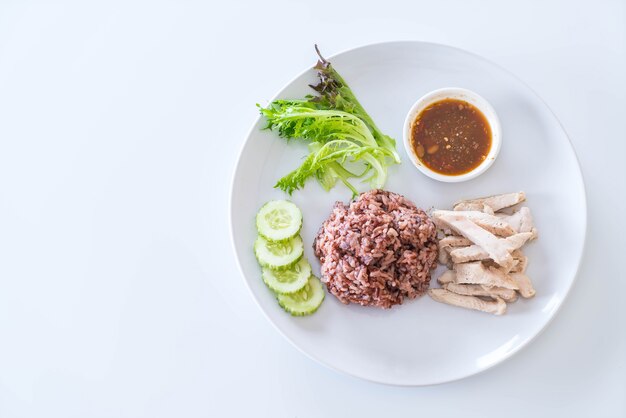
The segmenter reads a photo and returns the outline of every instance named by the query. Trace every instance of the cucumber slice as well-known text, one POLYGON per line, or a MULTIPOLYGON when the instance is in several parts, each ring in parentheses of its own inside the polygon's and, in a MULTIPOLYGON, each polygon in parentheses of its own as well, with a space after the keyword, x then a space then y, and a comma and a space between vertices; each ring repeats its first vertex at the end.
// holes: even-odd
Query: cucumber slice
POLYGON ((295 264, 302 258, 304 249, 302 240, 299 235, 285 241, 269 241, 260 235, 255 242, 254 247, 255 255, 261 266, 277 270, 282 270, 287 269, 295 264))
POLYGON ((256 218, 256 223, 257 229, 260 235, 271 241, 280 241, 288 239, 297 235, 301 228, 302 224, 302 214, 298 207, 291 202, 283 200, 269 201, 258 211, 256 218))
POLYGON ((291 294, 278 294, 277 297, 279 305, 287 312, 294 316, 299 316, 310 315, 316 311, 324 300, 325 294, 321 281, 313 275, 311 275, 308 280, 306 285, 299 291, 291 294))
POLYGON ((263 268, 262 277, 267 286, 272 290, 277 293, 287 294, 296 292, 304 287, 307 283, 309 278, 312 273, 311 267, 308 261, 303 256, 296 264, 289 268, 284 270, 273 270, 266 267, 263 268))

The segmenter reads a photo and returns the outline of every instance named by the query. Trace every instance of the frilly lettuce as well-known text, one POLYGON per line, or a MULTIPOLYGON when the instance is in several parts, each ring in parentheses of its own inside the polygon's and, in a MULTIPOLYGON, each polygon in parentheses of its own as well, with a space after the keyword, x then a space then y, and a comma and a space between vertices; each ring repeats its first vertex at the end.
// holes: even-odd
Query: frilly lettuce
POLYGON ((400 162, 394 139, 382 133, 358 101, 352 91, 327 60, 322 57, 316 46, 320 59, 315 67, 318 71, 319 83, 312 87, 319 94, 309 96, 304 100, 276 100, 267 107, 259 109, 267 121, 267 128, 278 132, 279 136, 288 140, 299 139, 308 141, 310 153, 299 167, 279 180, 275 186, 290 194, 295 190, 301 189, 309 178, 315 177, 326 190, 330 190, 340 179, 355 195, 359 193, 348 179, 358 178, 369 182, 371 188, 382 188, 387 178, 387 165, 400 162), (359 173, 353 173, 355 164, 363 165, 359 173))

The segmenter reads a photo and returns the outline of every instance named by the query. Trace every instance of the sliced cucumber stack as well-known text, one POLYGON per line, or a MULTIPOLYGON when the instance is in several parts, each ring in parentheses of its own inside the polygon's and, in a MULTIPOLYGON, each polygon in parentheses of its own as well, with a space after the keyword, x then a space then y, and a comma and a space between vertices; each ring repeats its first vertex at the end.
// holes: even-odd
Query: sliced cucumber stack
POLYGON ((281 307, 286 311, 295 316, 300 316, 312 314, 320 307, 325 295, 323 287, 319 279, 313 275, 309 262, 303 257, 304 251, 303 241, 298 234, 302 226, 302 214, 298 207, 293 203, 281 200, 267 202, 258 212, 256 218, 256 224, 259 235, 254 245, 254 249, 257 260, 262 267, 262 279, 275 294, 281 307))
POLYGON ((311 267, 309 263, 305 258, 301 258, 296 264, 289 268, 281 271, 264 267, 262 273, 262 277, 267 286, 276 293, 287 294, 296 292, 303 288, 307 283, 308 279, 312 273, 311 267))
POLYGON ((324 300, 325 295, 321 281, 316 277, 311 274, 305 286, 297 292, 288 294, 278 294, 277 297, 279 304, 284 310, 295 316, 310 315, 316 311, 324 300))
POLYGON ((299 233, 302 225, 302 214, 298 207, 291 202, 283 200, 267 202, 258 212, 256 218, 256 224, 259 234, 268 240, 273 241, 280 241, 290 239, 299 233))

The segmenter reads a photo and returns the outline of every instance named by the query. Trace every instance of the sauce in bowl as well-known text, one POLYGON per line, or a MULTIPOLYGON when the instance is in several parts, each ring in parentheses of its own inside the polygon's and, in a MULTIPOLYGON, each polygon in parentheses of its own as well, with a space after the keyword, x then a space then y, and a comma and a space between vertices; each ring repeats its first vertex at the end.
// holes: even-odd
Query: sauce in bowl
POLYGON ((487 158, 492 146, 492 132, 488 121, 484 114, 472 104, 462 100, 448 98, 433 103, 420 112, 415 119, 411 128, 411 149, 422 163, 432 171, 445 175, 452 176, 465 174, 475 169, 487 158))

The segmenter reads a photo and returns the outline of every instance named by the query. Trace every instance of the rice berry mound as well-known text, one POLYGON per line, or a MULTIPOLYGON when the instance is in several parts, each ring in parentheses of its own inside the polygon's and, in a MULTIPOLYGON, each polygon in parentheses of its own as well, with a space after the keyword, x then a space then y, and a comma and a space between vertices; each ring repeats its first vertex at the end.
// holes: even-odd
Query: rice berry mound
POLYGON ((353 303, 384 308, 403 303, 404 298, 414 299, 428 290, 431 270, 435 268, 438 251, 435 225, 424 211, 399 194, 381 190, 373 190, 359 195, 357 199, 347 205, 337 201, 329 218, 324 222, 315 239, 313 248, 321 263, 321 279, 331 293, 345 304, 353 303))

